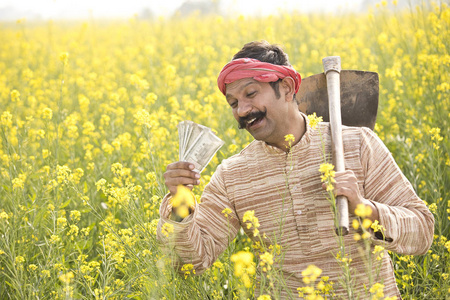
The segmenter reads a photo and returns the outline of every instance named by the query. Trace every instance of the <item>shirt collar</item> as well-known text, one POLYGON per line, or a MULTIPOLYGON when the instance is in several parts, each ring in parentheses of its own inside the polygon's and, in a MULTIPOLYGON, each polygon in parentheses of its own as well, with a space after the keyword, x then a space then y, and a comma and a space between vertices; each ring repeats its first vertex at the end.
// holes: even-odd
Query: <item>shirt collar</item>
MULTIPOLYGON (((298 143, 292 146, 290 151, 297 151, 305 145, 309 144, 311 140, 311 137, 313 133, 314 129, 311 128, 309 118, 302 112, 300 112, 304 119, 306 123, 305 132, 298 143)), ((274 146, 269 145, 263 141, 259 141, 262 145, 263 148, 267 154, 286 154, 286 152, 274 146)))

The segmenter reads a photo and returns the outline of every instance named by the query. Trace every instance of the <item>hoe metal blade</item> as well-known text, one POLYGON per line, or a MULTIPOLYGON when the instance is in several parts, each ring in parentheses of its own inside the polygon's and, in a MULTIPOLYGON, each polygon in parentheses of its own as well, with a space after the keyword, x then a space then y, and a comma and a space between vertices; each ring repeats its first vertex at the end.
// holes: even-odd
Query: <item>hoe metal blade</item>
MULTIPOLYGON (((378 74, 374 72, 370 72, 353 70, 342 70, 340 74, 341 113, 343 125, 350 126, 367 127, 373 130, 375 125, 378 107, 379 89, 379 81, 378 74)), ((325 74, 321 73, 302 79, 299 91, 296 96, 299 100, 299 110, 309 115, 315 112, 317 116, 322 116, 324 121, 329 122, 329 115, 327 86, 325 74)))

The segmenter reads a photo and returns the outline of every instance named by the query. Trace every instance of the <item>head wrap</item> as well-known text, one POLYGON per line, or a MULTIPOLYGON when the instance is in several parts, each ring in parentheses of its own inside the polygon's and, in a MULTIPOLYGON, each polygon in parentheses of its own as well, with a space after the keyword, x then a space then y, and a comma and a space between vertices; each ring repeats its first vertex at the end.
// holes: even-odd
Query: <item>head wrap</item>
POLYGON ((295 83, 295 93, 297 93, 301 82, 301 75, 291 66, 279 65, 263 62, 250 58, 242 58, 233 60, 226 65, 224 67, 220 73, 217 82, 220 90, 225 96, 226 92, 226 85, 240 79, 247 78, 252 78, 257 81, 262 82, 274 82, 289 76, 292 77, 295 83))

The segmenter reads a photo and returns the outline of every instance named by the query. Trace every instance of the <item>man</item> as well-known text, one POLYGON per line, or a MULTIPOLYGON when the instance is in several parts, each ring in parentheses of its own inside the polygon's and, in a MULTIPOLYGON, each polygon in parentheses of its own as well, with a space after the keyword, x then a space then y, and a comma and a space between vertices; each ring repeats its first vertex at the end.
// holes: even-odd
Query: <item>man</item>
MULTIPOLYGON (((279 290, 283 298, 295 297, 297 288, 303 286, 301 272, 311 263, 323 270, 322 274, 337 284, 341 271, 335 256, 339 250, 334 233, 333 217, 318 170, 323 161, 323 148, 330 158, 331 149, 329 123, 320 123, 317 129, 311 128, 307 117, 299 111, 295 98, 301 81, 300 75, 290 66, 287 55, 277 46, 262 42, 252 42, 244 46, 222 70, 218 79, 218 84, 241 128, 245 129, 256 139, 239 153, 225 160, 219 166, 204 191, 201 200, 192 213, 180 222, 176 222, 170 203, 171 196, 175 195, 178 185, 192 186, 199 184, 199 176, 188 162, 177 162, 169 165, 164 175, 166 185, 171 193, 163 199, 160 210, 159 237, 164 243, 169 241, 160 231, 164 223, 171 223, 174 227, 173 246, 183 263, 192 263, 198 274, 210 266, 234 238, 243 222, 243 215, 248 211, 253 211, 260 224, 259 231, 267 244, 280 244, 284 255, 281 268, 288 289, 279 290), (290 134, 294 137, 290 146, 285 136, 290 134), (222 212, 225 208, 232 212, 227 218, 222 212)), ((372 247, 381 244, 388 250, 413 255, 426 253, 433 240, 434 218, 397 166, 387 148, 368 128, 344 127, 343 134, 346 172, 335 172, 335 194, 348 197, 350 217, 354 218, 353 212, 359 203, 371 208, 372 214, 368 217, 373 221, 377 220, 385 229, 385 241, 381 240, 374 234, 371 238, 372 247)), ((353 228, 345 239, 346 250, 352 259, 353 278, 357 292, 364 298, 368 279, 364 260, 358 251, 360 243, 353 240, 353 228)), ((397 288, 390 258, 386 253, 382 259, 380 274, 385 296, 400 296, 397 288)), ((248 236, 256 241, 260 238, 253 236, 253 229, 242 226, 248 236)), ((345 295, 344 289, 336 284, 336 294, 345 295)))

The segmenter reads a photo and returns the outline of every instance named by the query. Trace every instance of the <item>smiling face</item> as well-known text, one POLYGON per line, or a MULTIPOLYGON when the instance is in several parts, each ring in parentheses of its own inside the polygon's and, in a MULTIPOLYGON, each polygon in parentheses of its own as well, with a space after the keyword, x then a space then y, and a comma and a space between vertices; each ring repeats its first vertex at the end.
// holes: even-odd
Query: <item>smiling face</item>
POLYGON ((274 90, 269 83, 259 82, 251 78, 245 78, 226 85, 226 99, 232 109, 234 117, 240 125, 240 128, 245 128, 256 140, 260 140, 277 147, 283 149, 285 144, 284 136, 288 134, 293 134, 298 128, 293 121, 295 112, 298 111, 292 97, 293 93, 292 82, 288 79, 280 82, 280 97, 277 98, 274 90))

